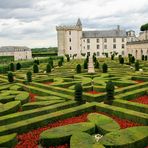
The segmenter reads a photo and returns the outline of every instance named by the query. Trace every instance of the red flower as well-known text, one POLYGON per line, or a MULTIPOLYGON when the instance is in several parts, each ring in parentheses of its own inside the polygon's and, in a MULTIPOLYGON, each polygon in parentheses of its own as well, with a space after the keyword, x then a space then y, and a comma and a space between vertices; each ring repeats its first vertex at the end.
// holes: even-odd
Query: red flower
POLYGON ((137 98, 133 100, 130 101, 132 102, 136 102, 144 104, 148 104, 148 96, 146 95, 144 96, 142 96, 137 98))
POLYGON ((30 98, 29 102, 35 102, 36 100, 36 98, 34 98, 38 95, 31 93, 29 94, 30 98))
POLYGON ((50 85, 54 82, 43 82, 43 84, 50 85))
POLYGON ((103 92, 98 92, 94 90, 92 91, 85 92, 87 93, 95 95, 96 94, 101 94, 103 92))

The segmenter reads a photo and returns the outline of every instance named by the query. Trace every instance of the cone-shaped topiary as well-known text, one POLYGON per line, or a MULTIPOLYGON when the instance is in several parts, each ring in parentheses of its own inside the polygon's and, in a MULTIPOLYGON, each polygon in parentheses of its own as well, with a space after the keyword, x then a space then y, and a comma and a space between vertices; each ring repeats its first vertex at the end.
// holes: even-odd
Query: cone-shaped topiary
POLYGON ((16 69, 19 70, 21 69, 21 64, 19 63, 16 64, 16 69))
POLYGON ((108 67, 106 63, 105 62, 102 66, 102 69, 103 73, 107 73, 108 69, 108 67))
POLYGON ((39 71, 38 65, 35 63, 33 66, 33 71, 34 73, 38 73, 39 71))
POLYGON ((81 65, 79 63, 76 67, 76 71, 77 73, 81 73, 81 65))
POLYGON ((15 67, 14 63, 10 63, 9 67, 10 71, 15 71, 15 67))
POLYGON ((48 63, 46 67, 46 73, 50 73, 52 68, 50 64, 48 63))
POLYGON ((88 69, 88 64, 87 60, 84 60, 84 65, 83 63, 84 69, 88 69))
POLYGON ((135 64, 135 71, 139 71, 139 61, 136 61, 135 64))
POLYGON ((8 72, 8 82, 12 83, 14 81, 14 77, 12 72, 8 72))
POLYGON ((82 97, 83 91, 82 85, 79 83, 78 82, 75 86, 75 101, 77 101, 81 103, 83 101, 82 97))
POLYGON ((114 99, 114 91, 115 87, 113 82, 112 81, 108 81, 106 85, 106 94, 107 92, 106 96, 106 100, 104 102, 108 104, 111 104, 113 99, 114 99))
POLYGON ((32 82, 32 72, 30 71, 28 71, 26 75, 27 79, 28 82, 32 82))

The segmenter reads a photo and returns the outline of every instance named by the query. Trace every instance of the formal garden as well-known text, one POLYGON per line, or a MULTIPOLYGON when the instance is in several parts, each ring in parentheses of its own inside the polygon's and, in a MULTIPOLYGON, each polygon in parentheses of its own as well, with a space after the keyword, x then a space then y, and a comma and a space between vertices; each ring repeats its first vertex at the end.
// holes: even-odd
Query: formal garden
POLYGON ((65 58, 56 56, 27 61, 14 62, 9 64, 0 66, 0 148, 8 148, 118 148, 144 148, 148 147, 148 64, 147 57, 142 57, 142 59, 138 61, 131 55, 127 58, 120 57, 102 58, 97 59, 94 54, 93 61, 95 72, 93 73, 88 73, 88 66, 89 58, 81 59, 70 59, 67 55, 65 58))

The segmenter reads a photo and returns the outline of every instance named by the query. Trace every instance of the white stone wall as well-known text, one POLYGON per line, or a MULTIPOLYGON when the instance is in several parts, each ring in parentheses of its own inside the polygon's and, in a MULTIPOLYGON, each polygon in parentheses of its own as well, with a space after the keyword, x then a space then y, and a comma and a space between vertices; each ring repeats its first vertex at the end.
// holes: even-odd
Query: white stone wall
POLYGON ((14 60, 21 60, 28 59, 32 59, 32 55, 31 51, 18 51, 14 52, 14 60))

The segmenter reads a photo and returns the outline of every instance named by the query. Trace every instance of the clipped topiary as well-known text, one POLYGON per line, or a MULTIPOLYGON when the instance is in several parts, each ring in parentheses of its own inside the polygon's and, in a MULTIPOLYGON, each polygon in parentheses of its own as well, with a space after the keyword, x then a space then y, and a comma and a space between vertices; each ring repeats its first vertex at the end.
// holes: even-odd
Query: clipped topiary
POLYGON ((140 69, 139 65, 139 61, 136 61, 135 64, 135 71, 139 71, 139 67, 140 69))
POLYGON ((79 63, 76 67, 76 71, 77 73, 81 73, 81 65, 79 63))
POLYGON ((38 59, 36 60, 34 60, 34 64, 35 64, 39 65, 40 63, 38 59))
POLYGON ((38 65, 35 63, 33 66, 33 71, 34 73, 38 73, 39 71, 38 65))
POLYGON ((21 69, 21 64, 19 63, 16 64, 16 69, 19 70, 21 69))
POLYGON ((132 56, 131 61, 131 63, 135 63, 135 58, 136 57, 132 56))
POLYGON ((15 67, 14 63, 10 63, 9 67, 10 71, 15 71, 15 67))
POLYGON ((27 76, 27 80, 28 82, 32 82, 32 72, 30 71, 28 71, 26 75, 27 76))
POLYGON ((84 60, 84 66, 83 64, 84 68, 84 69, 88 69, 88 64, 87 60, 84 60))
POLYGON ((63 64, 62 60, 61 59, 58 63, 58 65, 60 68, 63 64))
POLYGON ((8 72, 8 82, 12 83, 14 81, 14 77, 12 72, 8 72))
POLYGON ((106 85, 106 91, 107 95, 106 93, 106 98, 104 102, 104 103, 108 104, 112 104, 112 102, 114 99, 114 91, 115 87, 113 82, 112 81, 108 81, 106 85))
POLYGON ((83 93, 83 89, 81 84, 79 83, 78 82, 75 86, 75 101, 78 101, 80 104, 83 100, 82 97, 83 93))
POLYGON ((120 64, 124 64, 124 58, 122 56, 120 59, 120 64))
POLYGON ((99 68, 100 65, 98 61, 96 60, 95 64, 95 68, 99 68))
POLYGON ((114 60, 114 54, 111 55, 111 60, 114 60))
POLYGON ((49 58, 49 61, 48 62, 52 68, 54 67, 53 60, 54 59, 49 58))
POLYGON ((50 73, 52 68, 50 64, 48 63, 46 67, 46 73, 50 73))
POLYGON ((102 69, 103 73, 107 73, 108 69, 108 67, 106 63, 105 62, 102 66, 102 69))

